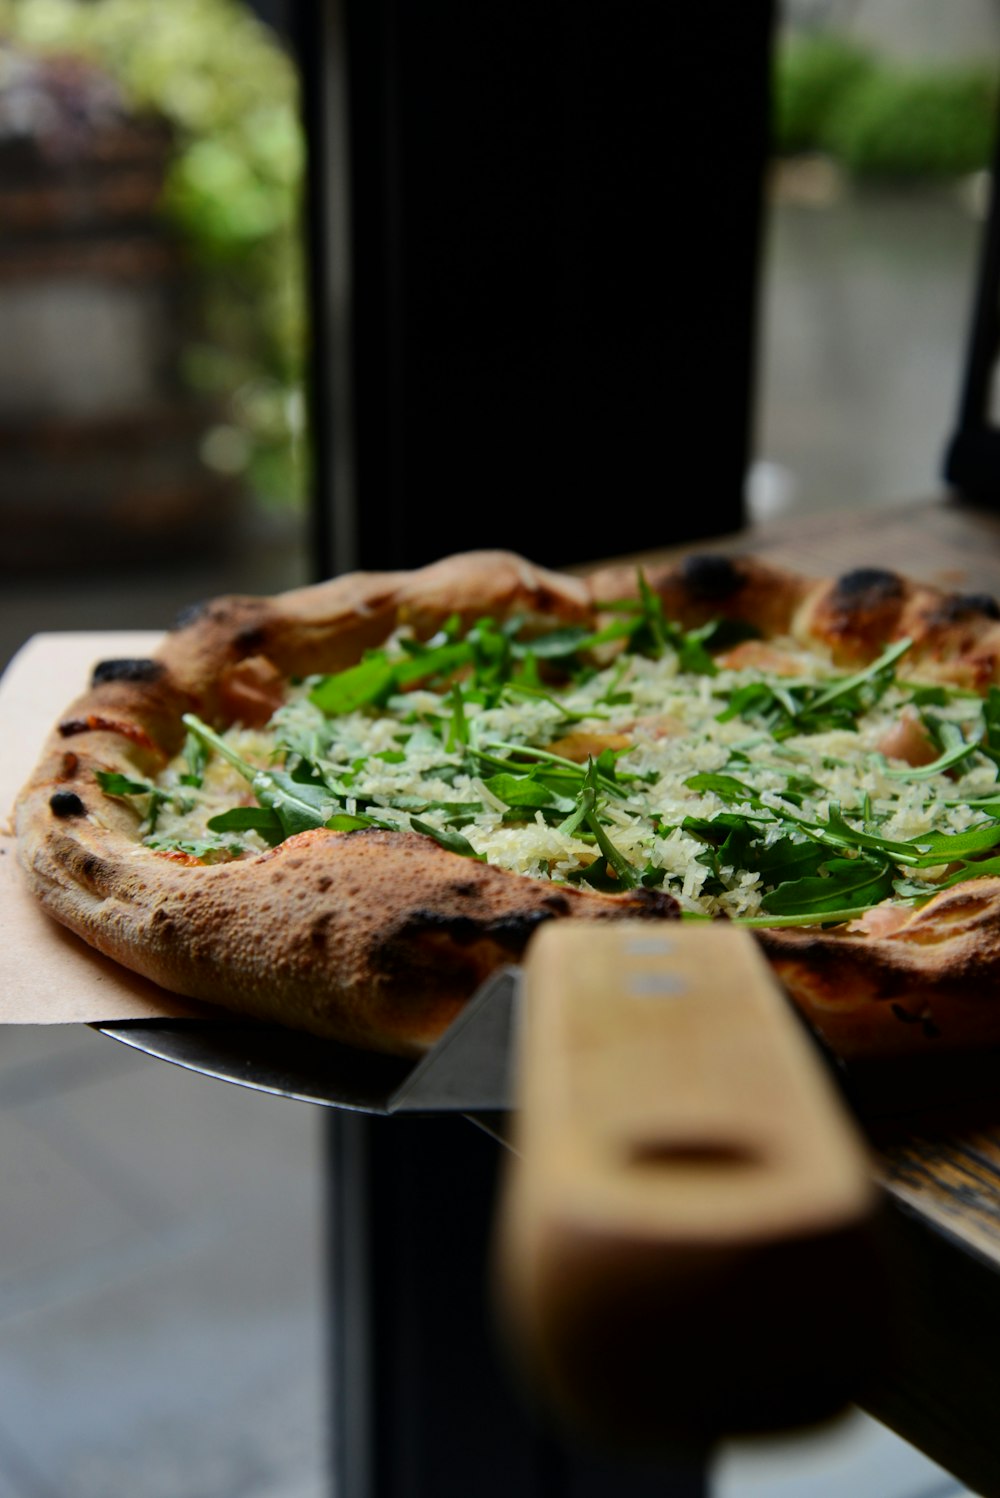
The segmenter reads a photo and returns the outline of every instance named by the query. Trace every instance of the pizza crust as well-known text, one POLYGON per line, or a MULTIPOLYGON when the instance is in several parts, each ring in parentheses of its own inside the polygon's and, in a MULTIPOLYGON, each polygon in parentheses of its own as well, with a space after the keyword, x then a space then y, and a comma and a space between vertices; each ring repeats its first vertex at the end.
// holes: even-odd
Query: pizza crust
MULTIPOLYGON (((62 717, 17 805, 18 855, 30 886, 49 913, 96 948, 174 991, 372 1049, 415 1055, 432 1042, 489 972, 520 957, 538 923, 555 918, 675 917, 679 909, 671 896, 649 890, 614 897, 541 882, 460 857, 411 832, 304 832, 267 853, 212 867, 142 846, 137 812, 100 791, 95 770, 153 778, 183 744, 182 713, 192 711, 224 728, 246 704, 246 682, 342 670, 404 623, 426 639, 450 617, 521 617, 535 630, 600 620, 603 604, 637 593, 633 568, 602 568, 585 579, 551 572, 508 552, 465 553, 412 572, 354 574, 268 599, 227 596, 187 612, 150 660, 100 664, 91 686, 62 717)), ((836 1052, 846 1057, 1000 1043, 1000 879, 982 878, 944 891, 886 935, 840 927, 758 932, 763 948, 791 996, 836 1052)), ((942 593, 873 568, 818 582, 747 558, 709 556, 646 570, 669 615, 690 627, 720 616, 752 623, 766 639, 786 635, 848 667, 874 658, 893 640, 910 636, 912 676, 985 690, 1000 680, 1000 617, 992 599, 942 593)))

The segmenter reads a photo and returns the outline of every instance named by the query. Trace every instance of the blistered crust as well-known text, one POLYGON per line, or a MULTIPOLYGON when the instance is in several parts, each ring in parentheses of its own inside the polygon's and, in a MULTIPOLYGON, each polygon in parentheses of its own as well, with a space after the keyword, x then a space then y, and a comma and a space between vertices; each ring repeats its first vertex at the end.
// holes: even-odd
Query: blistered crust
MULTIPOLYGON (((634 568, 604 568, 583 579, 544 570, 509 552, 463 554, 413 572, 355 574, 272 598, 223 597, 188 612, 150 661, 102 664, 91 687, 65 712, 17 806, 19 854, 30 885, 52 915, 102 951, 175 991, 374 1049, 414 1053, 431 1042, 491 969, 518 958, 539 921, 562 917, 675 916, 676 902, 659 893, 612 897, 535 881, 447 853, 430 840, 407 832, 307 833, 259 856, 210 867, 148 850, 138 841, 138 818, 127 802, 104 796, 93 775, 97 769, 151 777, 181 748, 185 710, 225 727, 244 698, 234 689, 257 661, 286 675, 342 670, 404 623, 424 639, 455 613, 467 626, 480 616, 520 617, 538 631, 565 623, 597 624, 610 602, 638 594, 634 568)), ((848 1057, 1000 1042, 1000 881, 984 877, 943 892, 887 935, 811 928, 759 932, 762 946, 792 997, 837 1052, 848 1057)), ((645 569, 668 614, 691 627, 720 616, 753 624, 765 638, 790 636, 846 667, 872 660, 892 641, 909 636, 908 675, 985 690, 1000 682, 1000 612, 992 598, 944 593, 873 568, 818 582, 748 558, 715 556, 645 569)))

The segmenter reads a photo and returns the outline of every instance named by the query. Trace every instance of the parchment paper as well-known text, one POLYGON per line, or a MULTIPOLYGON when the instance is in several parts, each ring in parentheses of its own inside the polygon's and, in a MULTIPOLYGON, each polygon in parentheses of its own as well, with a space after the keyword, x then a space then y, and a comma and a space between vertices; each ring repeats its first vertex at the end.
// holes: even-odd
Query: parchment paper
POLYGON ((0 680, 0 1023, 98 1022, 129 1018, 206 1017, 214 1011, 183 1000, 101 956, 44 914, 26 889, 16 861, 11 812, 14 799, 31 772, 50 728, 87 683, 92 666, 100 659, 149 655, 161 636, 147 632, 38 634, 26 643, 0 680))

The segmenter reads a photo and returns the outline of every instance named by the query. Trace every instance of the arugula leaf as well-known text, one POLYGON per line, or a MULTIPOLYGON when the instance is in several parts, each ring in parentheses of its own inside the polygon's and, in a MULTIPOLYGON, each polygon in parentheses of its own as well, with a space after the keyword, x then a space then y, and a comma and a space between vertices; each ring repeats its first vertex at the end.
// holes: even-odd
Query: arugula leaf
POLYGON ((322 678, 309 694, 309 700, 326 715, 331 717, 349 713, 366 706, 383 705, 396 693, 411 688, 419 682, 446 676, 474 659, 474 650, 471 633, 465 641, 446 641, 435 646, 407 640, 401 642, 407 653, 403 658, 391 660, 383 650, 371 652, 358 664, 322 678))
POLYGON ((851 826, 844 817, 838 803, 831 802, 827 822, 812 824, 816 830, 842 845, 873 851, 896 861, 915 862, 914 847, 909 843, 884 839, 851 826))
POLYGON ((858 703, 855 712, 873 705, 884 693, 894 676, 893 666, 913 646, 910 638, 904 638, 886 649, 881 656, 861 671, 828 687, 809 703, 806 711, 812 714, 817 713, 846 698, 858 699, 858 703), (866 689, 866 696, 858 696, 866 689))
MULTIPOLYGON (((584 767, 572 760, 527 744, 519 744, 495 739, 489 748, 504 750, 528 760, 533 760, 542 765, 550 765, 568 779, 584 780, 586 773, 584 767)), ((488 750, 470 746, 470 752, 483 761, 497 766, 506 772, 516 765, 513 760, 490 754, 488 750)), ((602 789, 618 797, 623 797, 624 793, 619 785, 598 769, 597 775, 602 789)))
POLYGON ((862 856, 853 859, 833 858, 823 865, 823 871, 819 876, 802 878, 781 884, 761 898, 762 909, 773 915, 796 915, 806 913, 825 913, 851 908, 870 907, 893 894, 893 877, 891 866, 886 862, 877 863, 862 856))
POLYGON ((760 834, 759 824, 750 821, 746 818, 726 813, 721 813, 713 818, 685 817, 681 823, 681 830, 707 844, 708 851, 698 857, 718 878, 722 867, 737 867, 748 870, 753 867, 751 849, 754 841, 760 834))
POLYGON ((108 772, 99 770, 95 772, 95 777, 106 794, 119 797, 146 794, 163 797, 165 793, 152 785, 131 779, 119 772, 108 772))
POLYGON ((911 704, 917 707, 935 706, 939 707, 947 705, 951 699, 951 695, 945 687, 938 685, 914 685, 909 700, 911 704))
POLYGON ((924 779, 944 772, 966 759, 980 747, 975 741, 966 741, 957 725, 948 721, 939 721, 936 725, 936 737, 944 749, 943 753, 932 762, 921 766, 908 766, 898 769, 886 768, 884 772, 888 777, 907 780, 924 779))
POLYGON ((295 780, 291 774, 277 770, 263 770, 247 762, 218 735, 193 714, 185 714, 182 721, 212 750, 221 754, 248 781, 261 806, 275 812, 286 837, 307 830, 323 827, 336 808, 332 794, 324 785, 304 784, 295 780))
POLYGON ((394 668, 394 681, 395 689, 411 687, 418 682, 447 676, 460 667, 469 663, 473 659, 472 632, 465 640, 446 644, 432 650, 424 649, 407 661, 397 663, 394 668))
POLYGON ((669 628, 665 618, 662 601, 649 584, 642 569, 638 568, 637 574, 640 608, 639 615, 630 636, 630 643, 633 650, 661 658, 666 647, 669 628))
POLYGON ((461 688, 456 682, 452 687, 448 700, 451 706, 451 715, 446 744, 447 751, 452 752, 460 745, 467 745, 469 741, 469 728, 464 708, 464 696, 461 688))
POLYGON ((641 567, 637 572, 638 598, 599 604, 600 610, 625 615, 622 620, 613 622, 580 642, 580 649, 590 649, 619 640, 623 641, 626 650, 660 659, 668 647, 677 652, 681 670, 700 674, 715 675, 718 669, 709 652, 709 642, 715 643, 718 637, 724 638, 725 622, 715 621, 687 632, 666 618, 662 599, 650 586, 641 567))
POLYGON ((733 918, 733 924, 750 928, 787 928, 811 925, 839 925, 863 915, 873 907, 870 903, 839 909, 817 910, 785 915, 769 915, 750 917, 741 916, 733 918))
POLYGON ((538 780, 534 774, 518 775, 507 773, 500 773, 483 781, 489 792, 510 807, 542 807, 551 804, 559 798, 553 791, 538 780))
POLYGON ((1000 820, 985 824, 981 824, 960 833, 948 833, 934 832, 918 835, 914 840, 914 845, 920 850, 920 855, 911 861, 915 867, 931 867, 941 863, 948 863, 972 856, 1000 845, 1000 820))
POLYGON ((497 626, 494 620, 482 619, 476 623, 467 635, 465 643, 470 648, 475 686, 490 693, 499 691, 511 673, 512 657, 512 636, 509 629, 497 626))
POLYGON ((585 782, 580 791, 576 807, 558 826, 558 831, 568 836, 574 836, 585 823, 587 818, 595 809, 597 798, 595 790, 585 782))
POLYGON ((189 731, 186 738, 183 750, 183 756, 187 765, 187 771, 180 776, 181 783, 189 787, 198 788, 202 786, 207 757, 204 746, 195 734, 189 731))
POLYGON ((727 722, 737 717, 746 719, 761 718, 772 720, 784 716, 790 720, 794 719, 798 707, 786 692, 782 693, 776 686, 762 681, 755 681, 738 687, 730 693, 727 707, 715 717, 718 722, 727 722))
POLYGON ((718 674, 718 668, 707 647, 707 642, 716 630, 715 622, 681 634, 676 644, 681 671, 712 676, 718 674))
POLYGON ((324 787, 300 784, 283 771, 257 771, 251 781, 251 786, 261 805, 272 810, 277 814, 286 837, 325 825, 335 806, 331 793, 324 787))
POLYGON ((683 782, 685 787, 700 792, 711 792, 727 803, 745 803, 757 808, 763 808, 763 804, 758 793, 751 787, 734 777, 719 773, 699 773, 688 778, 683 782))
POLYGON ((983 714, 985 733, 985 747, 1000 754, 1000 690, 996 686, 991 686, 983 703, 983 714))
POLYGON ((810 684, 787 685, 779 682, 752 682, 736 688, 729 696, 727 707, 718 716, 718 721, 728 721, 737 716, 760 720, 772 735, 780 740, 794 733, 814 733, 837 727, 853 729, 860 714, 869 710, 886 692, 894 679, 894 664, 912 645, 908 639, 897 642, 860 672, 838 680, 823 688, 810 684))
POLYGON ((632 693, 627 691, 619 691, 620 686, 630 667, 630 661, 626 658, 622 658, 614 668, 604 692, 595 701, 600 704, 605 704, 610 706, 628 703, 632 702, 632 693))
POLYGON ((760 873, 762 881, 768 885, 777 885, 799 879, 818 875, 820 868, 829 856, 822 845, 809 841, 799 841, 788 835, 763 848, 748 867, 760 873))
POLYGON ((396 681, 396 669, 383 652, 377 652, 368 656, 358 664, 343 671, 323 678, 309 693, 309 700, 326 715, 333 716, 352 712, 363 706, 379 702, 389 695, 396 681))
POLYGON ((634 889, 640 882, 642 876, 614 845, 598 818, 600 779, 595 761, 591 758, 588 763, 576 811, 560 826, 560 830, 572 835, 584 823, 594 838, 603 857, 603 863, 597 861, 576 876, 592 884, 608 876, 608 869, 613 870, 616 877, 615 889, 634 889))
POLYGON ((218 832, 254 830, 272 846, 276 846, 284 840, 285 834, 280 819, 273 810, 262 807, 236 807, 215 816, 208 820, 207 825, 208 830, 218 832))
POLYGON ((146 819, 150 834, 155 832, 162 806, 171 800, 170 793, 148 783, 133 780, 119 772, 95 771, 95 776, 105 794, 117 797, 148 795, 150 799, 146 819))
POLYGON ((456 831, 450 829, 444 830, 435 827, 414 817, 410 823, 413 830, 431 838, 448 851, 485 862, 486 856, 477 852, 465 837, 456 831))
POLYGON ((617 878, 617 888, 632 889, 640 883, 639 873, 634 867, 614 845, 594 812, 586 815, 585 819, 608 866, 613 869, 617 878))
POLYGON ((514 643, 513 654, 520 658, 530 655, 543 660, 564 660, 574 657, 591 637, 591 632, 582 626, 570 625, 558 628, 540 636, 536 636, 524 644, 514 643))
POLYGON ((580 722, 592 719, 606 720, 609 715, 593 708, 585 712, 576 712, 568 708, 564 702, 539 688, 520 681, 510 680, 505 685, 506 692, 547 702, 557 708, 562 718, 569 722, 580 722))
POLYGON ((1000 875, 1000 857, 989 859, 977 860, 956 871, 931 887, 931 892, 949 887, 979 877, 1000 875))

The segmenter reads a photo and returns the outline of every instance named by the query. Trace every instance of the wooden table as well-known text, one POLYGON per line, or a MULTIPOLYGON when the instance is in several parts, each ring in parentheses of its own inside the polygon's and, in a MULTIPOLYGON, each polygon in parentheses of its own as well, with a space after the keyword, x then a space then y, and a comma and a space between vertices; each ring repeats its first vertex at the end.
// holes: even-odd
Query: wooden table
MULTIPOLYGON (((988 1056, 905 1071, 885 1067, 855 1072, 846 1079, 871 1137, 886 1198, 886 1265, 899 1332, 888 1368, 873 1371, 860 1401, 873 1414, 977 1491, 991 1498, 1000 1494, 1000 1052, 988 1056)), ((885 567, 952 590, 1000 595, 1000 517, 946 501, 934 500, 877 509, 821 514, 743 532, 720 544, 682 549, 748 553, 819 577, 861 566, 885 567)), ((674 553, 644 554, 650 562, 674 553)))

